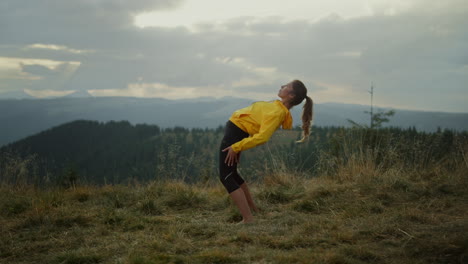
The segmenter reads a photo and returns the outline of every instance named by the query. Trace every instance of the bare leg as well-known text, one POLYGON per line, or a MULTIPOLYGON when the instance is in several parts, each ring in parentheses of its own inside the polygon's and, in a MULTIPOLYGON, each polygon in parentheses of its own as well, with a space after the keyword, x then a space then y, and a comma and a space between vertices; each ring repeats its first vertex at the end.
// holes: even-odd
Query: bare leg
POLYGON ((243 223, 246 223, 253 222, 253 217, 248 203, 245 195, 242 189, 243 188, 240 188, 229 194, 238 208, 243 218, 243 223))
POLYGON ((243 191, 248 204, 251 210, 252 210, 257 213, 259 212, 259 209, 258 209, 253 201, 253 200, 248 187, 246 183, 245 182, 241 185, 240 186, 243 191))

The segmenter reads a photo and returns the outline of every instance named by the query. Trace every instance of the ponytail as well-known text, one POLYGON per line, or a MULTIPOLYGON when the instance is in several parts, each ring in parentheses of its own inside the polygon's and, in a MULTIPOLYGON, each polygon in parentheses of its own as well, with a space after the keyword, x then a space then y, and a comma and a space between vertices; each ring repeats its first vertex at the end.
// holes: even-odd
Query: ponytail
POLYGON ((313 114, 313 102, 311 98, 307 96, 305 97, 306 101, 305 105, 303 106, 302 117, 302 127, 303 131, 302 135, 302 139, 298 141, 295 142, 297 143, 302 143, 307 139, 308 139, 310 132, 310 128, 312 124, 313 114))
POLYGON ((302 127, 303 131, 302 135, 302 139, 295 143, 301 143, 308 139, 310 133, 310 129, 313 117, 313 102, 311 98, 307 96, 307 89, 302 82, 298 80, 294 80, 292 83, 293 91, 295 95, 291 103, 294 106, 300 104, 305 98, 306 102, 303 107, 302 116, 302 127))

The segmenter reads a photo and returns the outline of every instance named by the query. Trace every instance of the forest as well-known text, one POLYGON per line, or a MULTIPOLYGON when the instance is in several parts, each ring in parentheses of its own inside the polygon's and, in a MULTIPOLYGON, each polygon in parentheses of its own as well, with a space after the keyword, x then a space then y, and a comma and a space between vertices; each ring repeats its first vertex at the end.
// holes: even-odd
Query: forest
MULTIPOLYGON (((60 186, 120 184, 168 179, 182 180, 188 183, 209 181, 217 178, 219 145, 225 128, 221 126, 215 129, 187 128, 182 127, 162 128, 156 125, 141 124, 133 125, 126 121, 117 121, 103 122, 84 120, 76 120, 50 129, 0 148, 0 180, 6 184, 32 184, 36 186, 60 186)), ((468 143, 468 133, 441 129, 432 133, 417 131, 414 127, 405 129, 398 128, 334 127, 313 127, 310 139, 301 145, 294 142, 300 138, 301 130, 297 127, 292 130, 278 130, 269 142, 259 147, 245 151, 241 155, 239 171, 248 180, 255 181, 281 170, 300 174, 306 177, 313 177, 326 172, 330 173, 351 162, 356 155, 365 159, 382 169, 398 167, 402 169, 421 170, 431 165, 441 165, 448 169, 457 167, 457 163, 467 161, 463 154, 468 143)))

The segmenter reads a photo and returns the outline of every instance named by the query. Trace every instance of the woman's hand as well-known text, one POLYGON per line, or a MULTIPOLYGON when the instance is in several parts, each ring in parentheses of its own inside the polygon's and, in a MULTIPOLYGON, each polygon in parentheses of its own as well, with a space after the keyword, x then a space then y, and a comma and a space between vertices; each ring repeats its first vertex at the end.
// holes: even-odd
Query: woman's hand
POLYGON ((240 153, 241 152, 237 153, 233 150, 231 146, 230 146, 226 148, 221 151, 224 152, 228 151, 227 155, 225 159, 225 163, 229 166, 233 166, 235 163, 239 163, 240 157, 240 153))

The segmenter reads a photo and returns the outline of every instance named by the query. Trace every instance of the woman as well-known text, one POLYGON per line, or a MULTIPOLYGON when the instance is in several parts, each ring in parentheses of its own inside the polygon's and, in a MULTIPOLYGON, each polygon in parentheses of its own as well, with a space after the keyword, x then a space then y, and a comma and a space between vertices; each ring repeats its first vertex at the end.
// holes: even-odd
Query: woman
POLYGON ((235 111, 230 118, 226 125, 225 134, 220 147, 220 158, 219 162, 220 170, 220 179, 239 210, 243 218, 242 223, 248 223, 254 221, 251 210, 258 212, 258 209, 253 201, 247 185, 237 171, 237 164, 239 161, 241 151, 249 149, 267 142, 272 135, 281 125, 283 129, 292 129, 292 118, 289 109, 307 99, 303 108, 302 119, 303 136, 300 142, 302 142, 308 137, 312 118, 313 101, 307 95, 307 90, 304 84, 300 80, 295 80, 281 87, 277 95, 282 99, 269 102, 256 102, 248 107, 235 111))

